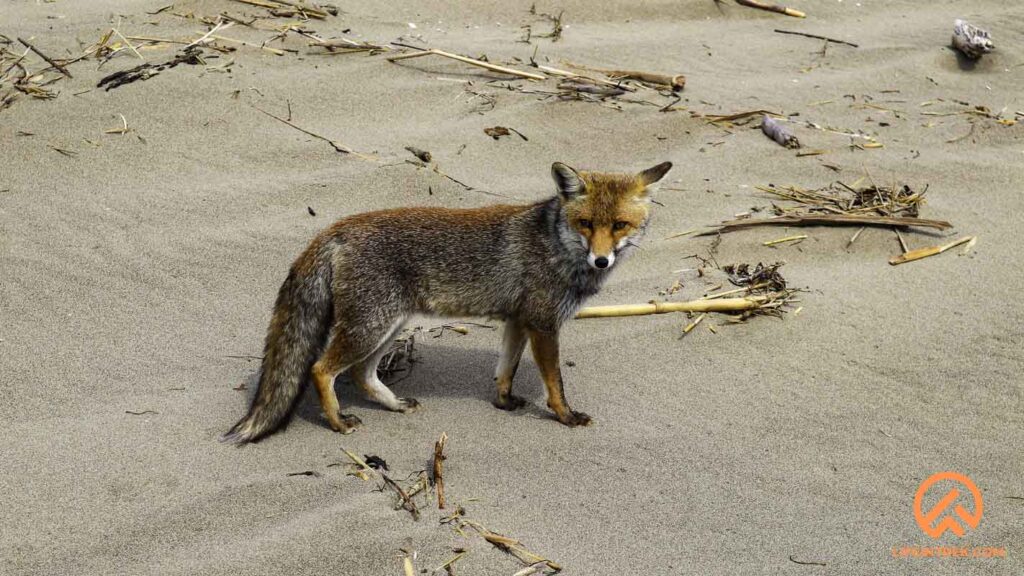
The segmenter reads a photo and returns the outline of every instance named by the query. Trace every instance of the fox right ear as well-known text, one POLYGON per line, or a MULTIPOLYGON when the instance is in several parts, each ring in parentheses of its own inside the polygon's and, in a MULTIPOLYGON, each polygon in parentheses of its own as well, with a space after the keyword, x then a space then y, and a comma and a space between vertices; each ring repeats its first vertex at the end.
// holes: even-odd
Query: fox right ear
POLYGON ((571 200, 584 192, 584 183, 578 172, 567 165, 560 162, 555 162, 552 166, 552 176, 556 184, 560 195, 567 200, 571 200))

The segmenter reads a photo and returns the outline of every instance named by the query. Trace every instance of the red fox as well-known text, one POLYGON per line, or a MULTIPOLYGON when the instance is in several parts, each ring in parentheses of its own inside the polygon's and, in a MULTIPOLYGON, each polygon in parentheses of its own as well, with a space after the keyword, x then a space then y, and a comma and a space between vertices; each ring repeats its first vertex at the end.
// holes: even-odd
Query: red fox
POLYGON ((402 208, 347 216, 316 236, 294 263, 278 294, 267 335, 258 390, 247 414, 221 438, 234 444, 256 441, 285 425, 310 376, 316 387, 325 416, 332 430, 347 434, 362 422, 355 416, 342 414, 334 388, 335 377, 347 370, 369 398, 394 411, 410 412, 419 406, 412 398, 399 398, 378 379, 376 370, 382 356, 411 315, 478 316, 504 320, 504 341, 494 380, 498 388, 494 406, 509 411, 524 406, 524 400, 512 394, 512 381, 528 339, 547 392, 547 404, 561 423, 571 427, 590 424, 590 416, 571 410, 565 398, 560 370, 558 337, 560 326, 574 315, 585 299, 597 293, 615 264, 633 248, 649 223, 649 186, 663 178, 673 165, 667 161, 636 174, 577 171, 560 162, 552 165, 557 195, 530 205, 500 205, 474 209, 402 208))

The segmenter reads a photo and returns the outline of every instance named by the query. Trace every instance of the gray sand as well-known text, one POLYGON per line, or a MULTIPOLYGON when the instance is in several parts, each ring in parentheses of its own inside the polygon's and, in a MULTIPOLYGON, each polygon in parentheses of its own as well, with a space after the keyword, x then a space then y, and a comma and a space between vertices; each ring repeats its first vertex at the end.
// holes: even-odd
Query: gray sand
MULTIPOLYGON (((399 476, 423 468, 441 431, 449 433, 448 494, 473 519, 564 565, 566 574, 877 574, 934 573, 1020 574, 1024 567, 1024 501, 1024 433, 1020 214, 1024 211, 1021 128, 980 117, 970 138, 968 116, 921 116, 963 108, 927 100, 958 99, 1007 113, 1023 109, 1021 7, 1009 2, 792 2, 811 16, 801 21, 712 1, 567 3, 537 5, 540 11, 566 10, 562 41, 539 40, 541 58, 687 74, 682 111, 561 102, 484 86, 493 75, 434 57, 390 65, 380 55, 315 56, 297 36, 283 44, 300 52, 280 57, 246 47, 209 65, 235 60, 231 74, 186 65, 113 91, 89 90, 104 74, 138 64, 128 53, 96 70, 96 61, 79 62, 53 102, 22 98, 0 116, 0 574, 401 574, 401 547, 418 549, 417 568, 438 566, 460 545, 471 552, 457 564, 459 574, 512 574, 522 566, 477 537, 465 539, 438 523, 435 509, 416 524, 372 484, 346 475, 341 448, 384 457, 399 476), (362 399, 347 380, 339 384, 341 400, 366 426, 345 438, 328 430, 310 393, 287 431, 238 450, 216 440, 243 413, 259 362, 228 356, 259 355, 271 305, 289 264, 315 232, 343 215, 389 206, 480 206, 496 200, 401 162, 408 144, 429 149, 445 172, 474 186, 527 202, 552 193, 548 167, 555 160, 593 169, 638 170, 664 160, 674 161, 645 247, 620 268, 594 304, 652 300, 708 249, 711 238, 662 240, 666 236, 770 203, 752 187, 772 183, 814 187, 863 176, 930 187, 922 216, 952 220, 956 234, 978 234, 980 243, 968 257, 954 252, 895 268, 886 263, 899 249, 892 231, 869 229, 847 250, 851 229, 758 228, 724 235, 716 259, 724 263, 786 260, 783 272, 803 293, 801 315, 696 331, 680 342, 681 315, 572 322, 561 337, 567 393, 573 407, 594 416, 595 426, 570 430, 550 419, 532 359, 524 360, 515 387, 531 404, 514 414, 490 406, 500 333, 482 328, 420 340, 420 363, 394 391, 420 399, 425 409, 409 416, 388 413, 362 399), (1006 547, 1006 559, 893 559, 892 546, 935 544, 913 523, 912 496, 923 479, 944 469, 967 473, 985 493, 985 519, 962 540, 944 536, 942 544, 1006 547), (758 108, 794 113, 820 124, 874 132, 885 148, 855 151, 844 136, 797 128, 804 145, 832 153, 799 159, 748 125, 725 132, 688 113, 726 114, 758 108), (964 71, 947 45, 956 16, 989 28, 998 50, 964 71), (249 108, 248 103, 285 115, 288 99, 294 122, 384 160, 376 164, 346 156, 249 108), (772 33, 775 27, 853 39, 860 49, 831 45, 822 60, 819 41, 772 33), (480 114, 462 84, 443 79, 473 80, 472 89, 497 95, 494 110, 480 114), (763 247, 762 242, 801 232, 811 237, 799 246, 763 247), (530 138, 490 139, 483 127, 511 126, 530 138), (135 131, 123 137, 102 132, 120 125, 120 113, 135 131), (859 107, 866 99, 901 113, 859 107), (286 475, 316 469, 321 477, 286 475), (69 159, 49 146, 77 151, 69 159)), ((529 3, 386 2, 344 4, 345 15, 309 25, 320 34, 386 42, 405 34, 409 41, 499 60, 530 57, 534 47, 518 42, 529 3)), ((146 16, 169 1, 14 2, 0 6, 0 34, 28 37, 56 57, 92 43, 122 15, 124 33, 186 39, 204 27, 168 13, 146 16)), ((174 12, 257 14, 258 8, 221 0, 175 2, 174 12)), ((676 299, 697 297, 723 278, 689 275, 676 299)), ((224 35, 259 43, 273 33, 234 26, 224 35)), ((912 248, 938 244, 947 234, 907 233, 912 248)), ((143 53, 153 62, 174 54, 166 45, 143 53)))

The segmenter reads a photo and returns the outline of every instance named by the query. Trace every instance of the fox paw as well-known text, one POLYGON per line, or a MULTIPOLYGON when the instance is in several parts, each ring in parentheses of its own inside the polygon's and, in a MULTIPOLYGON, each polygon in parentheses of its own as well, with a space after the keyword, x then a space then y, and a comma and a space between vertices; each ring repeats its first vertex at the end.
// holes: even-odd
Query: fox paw
POLYGON ((334 418, 329 420, 330 426, 335 431, 344 434, 350 434, 358 427, 362 425, 361 419, 354 415, 339 414, 334 418))
POLYGON ((568 411, 566 414, 558 416, 558 420, 563 424, 570 427, 582 426, 586 426, 590 424, 591 420, 590 416, 582 412, 568 411))
POLYGON ((508 411, 512 411, 522 407, 527 403, 523 398, 510 394, 505 397, 500 397, 493 402, 494 406, 502 410, 508 411))
POLYGON ((399 398, 399 406, 397 409, 397 411, 407 414, 418 410, 421 405, 416 399, 412 398, 399 398))

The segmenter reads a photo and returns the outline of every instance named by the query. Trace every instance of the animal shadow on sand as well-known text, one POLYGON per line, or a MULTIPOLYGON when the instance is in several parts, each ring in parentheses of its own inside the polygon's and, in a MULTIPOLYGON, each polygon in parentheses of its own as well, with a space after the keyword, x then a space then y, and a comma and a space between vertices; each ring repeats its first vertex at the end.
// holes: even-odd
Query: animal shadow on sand
MULTIPOLYGON (((380 379, 398 396, 416 398, 424 409, 431 409, 431 398, 459 397, 480 399, 480 410, 499 410, 490 404, 495 398, 494 370, 498 360, 498 352, 489 348, 470 349, 431 343, 425 346, 418 346, 411 363, 403 363, 404 370, 380 379)), ((526 400, 526 405, 514 411, 505 413, 518 417, 553 418, 546 406, 546 392, 528 349, 524 354, 514 381, 514 393, 526 400)), ((388 410, 381 405, 366 399, 364 394, 345 372, 336 379, 335 386, 343 412, 356 414, 368 410, 388 410)), ((327 427, 315 388, 308 384, 296 407, 293 418, 300 418, 320 426, 327 427)), ((260 366, 254 366, 252 371, 245 379, 247 391, 245 408, 239 407, 239 415, 248 407, 256 393, 260 374, 260 366)))

